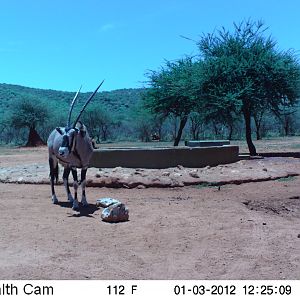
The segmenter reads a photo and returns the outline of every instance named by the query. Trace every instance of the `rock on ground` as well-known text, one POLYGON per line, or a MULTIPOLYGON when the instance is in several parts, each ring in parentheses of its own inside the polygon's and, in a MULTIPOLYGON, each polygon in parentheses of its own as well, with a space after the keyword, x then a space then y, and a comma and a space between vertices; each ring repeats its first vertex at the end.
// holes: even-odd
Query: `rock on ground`
POLYGON ((121 203, 118 203, 111 205, 103 210, 101 216, 102 220, 108 222, 112 223, 128 221, 129 217, 129 211, 125 204, 121 203))

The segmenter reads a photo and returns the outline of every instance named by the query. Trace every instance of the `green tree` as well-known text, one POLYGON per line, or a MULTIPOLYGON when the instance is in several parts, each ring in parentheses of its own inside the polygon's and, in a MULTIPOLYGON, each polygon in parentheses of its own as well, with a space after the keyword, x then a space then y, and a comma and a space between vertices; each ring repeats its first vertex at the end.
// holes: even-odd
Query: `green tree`
POLYGON ((172 115, 179 118, 179 127, 174 142, 174 146, 178 146, 182 135, 183 130, 187 122, 189 115, 194 109, 196 105, 198 95, 196 92, 199 80, 202 76, 197 76, 200 69, 198 69, 198 63, 195 63, 191 57, 187 57, 173 62, 167 61, 164 67, 163 67, 158 71, 151 71, 148 76, 150 80, 150 87, 146 93, 145 99, 146 105, 153 113, 162 115, 165 117, 172 115))
POLYGON ((259 140, 262 138, 261 133, 261 129, 264 119, 264 117, 266 113, 268 108, 266 104, 268 103, 261 103, 261 106, 256 108, 253 112, 253 117, 255 125, 256 135, 256 139, 259 140))
POLYGON ((190 115, 190 130, 193 140, 199 140, 201 130, 203 130, 203 128, 205 121, 205 116, 200 112, 192 112, 190 115))
POLYGON ((295 130, 294 126, 296 117, 297 108, 295 107, 291 107, 283 105, 280 112, 274 112, 274 114, 282 127, 283 135, 286 136, 293 134, 295 130))
MULTIPOLYGON (((211 123, 212 127, 213 127, 215 132, 215 136, 219 136, 219 127, 224 127, 225 125, 228 129, 228 135, 227 137, 230 141, 232 138, 234 125, 240 118, 240 106, 238 102, 233 101, 235 95, 229 93, 225 95, 221 98, 216 95, 210 93, 199 103, 200 107, 199 111, 201 111, 206 123, 207 124, 211 123)), ((207 85, 202 85, 202 93, 207 87, 207 85)), ((208 82, 209 86, 212 82, 208 82)))
POLYGON ((234 24, 234 32, 230 32, 224 28, 211 34, 206 34, 202 36, 198 44, 203 61, 204 67, 203 77, 205 77, 203 87, 203 91, 207 96, 209 106, 211 102, 213 107, 219 107, 221 111, 227 108, 235 114, 242 113, 245 122, 246 138, 250 155, 256 155, 256 149, 252 141, 251 132, 251 118, 260 110, 264 108, 278 112, 284 104, 286 106, 294 106, 299 96, 299 81, 300 75, 299 64, 293 51, 279 51, 276 46, 276 42, 270 37, 265 36, 266 29, 262 22, 254 22, 250 20, 239 24, 234 24))
POLYGON ((151 136, 153 132, 153 115, 146 111, 138 111, 140 112, 135 113, 135 130, 138 138, 143 142, 150 142, 151 140, 151 136))
POLYGON ((28 128, 29 132, 27 141, 26 146, 37 146, 45 144, 45 143, 41 138, 37 131, 38 126, 44 124, 49 116, 48 110, 46 105, 38 99, 32 96, 26 96, 21 100, 17 101, 13 107, 11 113, 11 126, 17 129, 24 128, 28 128))
POLYGON ((101 107, 97 104, 91 104, 86 110, 83 115, 83 121, 86 126, 91 137, 96 138, 96 143, 100 143, 101 139, 102 141, 106 141, 109 137, 110 131, 112 127, 113 126, 114 126, 113 116, 106 109, 101 107))

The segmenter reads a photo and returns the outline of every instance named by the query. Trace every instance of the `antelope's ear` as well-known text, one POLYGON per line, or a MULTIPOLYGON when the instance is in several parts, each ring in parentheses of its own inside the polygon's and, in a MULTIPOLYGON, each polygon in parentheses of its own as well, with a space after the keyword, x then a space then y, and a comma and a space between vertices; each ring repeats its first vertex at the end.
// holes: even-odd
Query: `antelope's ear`
POLYGON ((79 120, 76 124, 75 129, 81 130, 83 126, 83 123, 80 121, 79 120))
POLYGON ((63 135, 63 132, 60 127, 56 127, 57 132, 61 135, 63 135))
POLYGON ((80 135, 84 138, 86 135, 86 131, 87 130, 83 129, 81 130, 80 131, 80 135))

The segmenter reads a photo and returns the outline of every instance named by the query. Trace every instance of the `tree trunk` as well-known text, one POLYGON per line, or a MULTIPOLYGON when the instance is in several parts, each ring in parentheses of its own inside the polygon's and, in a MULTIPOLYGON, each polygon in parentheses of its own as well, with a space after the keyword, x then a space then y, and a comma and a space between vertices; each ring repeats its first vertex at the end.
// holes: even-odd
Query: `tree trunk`
POLYGON ((162 134, 163 130, 162 132, 162 126, 159 126, 158 131, 158 133, 160 141, 164 140, 163 139, 163 135, 162 134))
POLYGON ((261 124, 261 120, 257 120, 259 119, 254 117, 254 120, 256 128, 256 138, 257 140, 261 140, 260 129, 261 124))
POLYGON ((199 140, 199 136, 200 132, 199 128, 195 131, 194 140, 199 140))
POLYGON ((159 118, 157 122, 156 121, 155 129, 158 133, 158 135, 160 139, 161 142, 164 139, 163 134, 163 125, 165 118, 159 118))
POLYGON ((261 140, 260 130, 258 126, 256 129, 256 140, 261 140))
POLYGON ((171 122, 172 127, 173 125, 172 131, 172 137, 175 141, 176 138, 177 130, 178 125, 177 127, 178 123, 177 125, 177 117, 175 116, 173 116, 171 120, 173 121, 173 124, 171 122))
POLYGON ((102 140, 105 141, 107 140, 108 130, 108 126, 104 125, 101 126, 102 136, 102 140))
POLYGON ((29 133, 28 140, 26 144, 27 147, 33 147, 45 145, 45 143, 41 138, 37 132, 34 127, 31 127, 29 133))
POLYGON ((233 132, 233 127, 234 127, 232 123, 231 122, 228 124, 228 128, 229 130, 227 139, 230 140, 232 140, 233 132))
POLYGON ((190 124, 190 129, 192 136, 193 140, 198 140, 199 138, 201 123, 198 119, 197 117, 190 117, 191 125, 190 124))
POLYGON ((251 115, 249 110, 248 109, 244 109, 243 112, 245 122, 246 132, 246 139, 250 155, 253 156, 257 155, 256 149, 252 141, 251 134, 251 115))
POLYGON ((192 123, 191 127, 191 131, 193 139, 194 140, 199 140, 200 129, 200 125, 198 124, 194 124, 192 123))
POLYGON ((183 130, 187 122, 187 118, 188 119, 186 116, 182 118, 181 117, 180 122, 179 129, 176 137, 174 141, 174 146, 178 146, 179 143, 182 135, 183 130))
POLYGON ((284 123, 284 133, 286 137, 287 135, 288 137, 289 133, 290 129, 289 131, 290 125, 289 127, 289 122, 288 118, 285 118, 284 123))
POLYGON ((219 134, 219 129, 216 123, 213 124, 213 126, 216 140, 218 138, 219 134))

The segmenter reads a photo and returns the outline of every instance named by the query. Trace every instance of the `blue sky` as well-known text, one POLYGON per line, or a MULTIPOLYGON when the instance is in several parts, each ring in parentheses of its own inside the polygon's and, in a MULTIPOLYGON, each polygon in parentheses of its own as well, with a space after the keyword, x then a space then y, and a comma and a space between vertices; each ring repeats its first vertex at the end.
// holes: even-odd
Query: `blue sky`
POLYGON ((177 59, 187 54, 197 54, 197 48, 194 42, 183 39, 181 35, 197 40, 202 33, 208 33, 223 26, 231 30, 233 23, 246 19, 258 20, 262 19, 269 28, 268 34, 272 35, 277 41, 280 49, 293 48, 300 51, 300 0, 254 0, 250 1, 226 0, 153 0, 149 1, 125 0, 0 0, 0 83, 18 84, 31 87, 72 91, 76 91, 82 83, 84 91, 92 91, 104 77, 105 81, 102 90, 143 87, 145 83, 147 70, 157 70, 164 63, 164 59, 171 60, 177 59))

